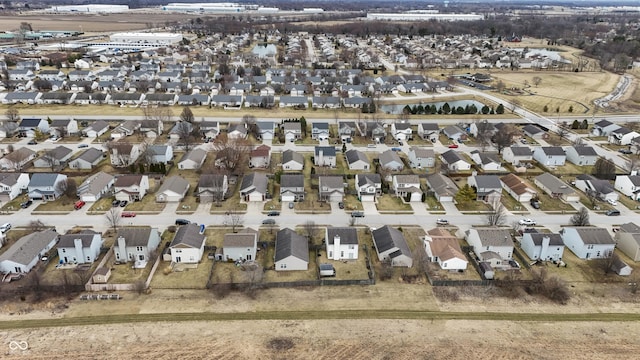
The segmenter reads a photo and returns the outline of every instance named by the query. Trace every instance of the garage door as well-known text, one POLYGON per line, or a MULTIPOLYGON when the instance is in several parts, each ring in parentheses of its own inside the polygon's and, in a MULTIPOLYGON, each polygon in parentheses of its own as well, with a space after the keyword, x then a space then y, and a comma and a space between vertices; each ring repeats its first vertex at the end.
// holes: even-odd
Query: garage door
POLYGON ((373 195, 362 195, 361 197, 361 201, 364 202, 374 202, 375 200, 375 196, 373 195))
POLYGON ((283 194, 281 198, 281 202, 294 202, 295 200, 295 195, 287 194, 283 194))

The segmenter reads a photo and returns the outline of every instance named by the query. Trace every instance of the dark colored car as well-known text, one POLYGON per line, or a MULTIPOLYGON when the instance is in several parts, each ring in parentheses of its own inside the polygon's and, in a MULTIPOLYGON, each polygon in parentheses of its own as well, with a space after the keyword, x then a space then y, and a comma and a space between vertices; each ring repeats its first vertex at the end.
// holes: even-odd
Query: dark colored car
POLYGON ((112 202, 112 206, 116 207, 119 206, 120 206, 120 202, 119 200, 115 200, 112 202))
POLYGON ((128 203, 128 201, 126 200, 121 200, 119 206, 121 207, 125 207, 128 203))
POLYGON ((269 212, 268 212, 267 216, 279 216, 280 214, 280 212, 278 211, 271 211, 269 212))
POLYGON ((38 143, 34 140, 29 141, 27 144, 30 145, 35 145, 38 143))
POLYGON ((24 209, 28 208, 33 203, 32 200, 28 200, 20 204, 20 207, 24 209))
POLYGON ((535 209, 540 209, 540 202, 538 200, 532 199, 530 201, 530 205, 535 209))
POLYGON ((605 214, 608 216, 619 216, 621 214, 619 210, 618 210, 612 209, 614 210, 607 210, 605 214))
POLYGON ((628 149, 619 149, 618 151, 623 154, 632 154, 632 151, 628 149))
POLYGON ((265 225, 274 225, 276 223, 274 219, 266 219, 262 221, 262 224, 265 225))
POLYGON ((357 212, 351 212, 351 217, 364 217, 364 212, 355 211, 357 212))
POLYGON ((176 219, 175 224, 176 225, 185 225, 190 224, 190 221, 185 219, 176 219))
POLYGON ((338 205, 340 209, 344 209, 344 203, 343 202, 339 202, 338 205))

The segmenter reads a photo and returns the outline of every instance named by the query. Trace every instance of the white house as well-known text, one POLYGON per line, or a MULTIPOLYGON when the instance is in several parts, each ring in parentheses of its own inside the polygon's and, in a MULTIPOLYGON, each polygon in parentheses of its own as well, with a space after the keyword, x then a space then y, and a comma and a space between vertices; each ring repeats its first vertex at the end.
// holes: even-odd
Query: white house
POLYGON ((398 230, 387 225, 371 231, 372 238, 378 257, 378 261, 390 261, 391 265, 395 267, 412 267, 413 259, 410 249, 402 233, 398 230))
POLYGON ((610 133, 608 137, 608 141, 613 144, 620 145, 630 145, 633 139, 640 136, 640 134, 625 127, 620 127, 610 133))
POLYGON ((269 166, 270 162, 271 148, 266 145, 261 145, 250 151, 249 167, 256 168, 266 168, 269 166))
POLYGON ((395 151, 387 150, 380 154, 379 159, 380 166, 385 169, 391 171, 402 171, 404 168, 404 164, 402 160, 395 151))
POLYGON ((195 223, 191 223, 179 227, 169 247, 171 255, 171 263, 199 263, 204 253, 204 248, 206 240, 206 237, 201 231, 201 226, 195 223))
POLYGON ((501 165, 501 161, 499 155, 494 152, 481 152, 477 150, 473 150, 471 153, 471 157, 474 162, 478 165, 485 171, 497 171, 504 170, 501 165))
POLYGON ((129 262, 133 262, 135 268, 142 268, 146 267, 147 262, 150 258, 152 253, 156 251, 161 239, 158 229, 147 227, 130 227, 124 228, 120 227, 117 232, 116 242, 113 247, 116 262, 124 263, 129 262))
POLYGON ((144 197, 149 189, 149 179, 147 175, 122 175, 117 177, 114 184, 114 192, 116 200, 125 201, 139 201, 144 197))
POLYGON ((412 139, 412 130, 410 122, 394 122, 391 126, 391 133, 394 138, 398 141, 404 141, 412 139))
POLYGON ((252 172, 254 173, 244 175, 240 188, 240 195, 242 200, 248 202, 260 202, 265 200, 267 191, 268 179, 266 174, 262 173, 252 172))
POLYGON ((537 161, 541 164, 545 166, 564 166, 566 159, 566 155, 562 147, 554 146, 543 146, 537 147, 533 150, 533 159, 537 161))
POLYGON ((634 261, 640 261, 640 226, 630 222, 620 225, 619 230, 615 235, 615 239, 617 243, 616 247, 620 250, 626 255, 634 261))
POLYGON ((274 262, 274 267, 276 271, 282 271, 307 270, 309 262, 309 253, 308 242, 306 238, 298 234, 294 231, 288 228, 285 228, 277 232, 276 236, 274 262))
POLYGON ((437 123, 429 122, 420 122, 417 128, 417 132, 420 137, 425 140, 429 140, 433 142, 437 141, 440 133, 440 129, 437 123))
POLYGON ((565 148, 566 154, 566 160, 576 165, 581 166, 593 166, 598 158, 598 155, 594 148, 590 146, 573 146, 565 148))
POLYGON ((52 173, 34 173, 32 176, 28 185, 28 193, 29 199, 34 200, 53 201, 63 194, 59 185, 62 182, 67 180, 67 175, 52 173))
POLYGON ((0 173, 0 201, 5 202, 11 201, 21 194, 25 190, 27 189, 30 181, 28 173, 0 173))
POLYGON ((411 148, 408 154, 408 157, 411 167, 420 169, 427 168, 431 168, 435 166, 435 153, 433 149, 430 149, 418 147, 411 147, 411 148))
POLYGON ((382 195, 382 182, 380 174, 375 173, 373 174, 355 174, 355 182, 356 190, 358 194, 358 199, 362 202, 372 202, 377 201, 378 197, 382 195))
POLYGON ((616 243, 607 230, 603 228, 593 227, 564 227, 560 232, 565 246, 571 250, 579 259, 594 259, 609 258, 613 254, 616 243))
POLYGON ((88 148, 80 154, 80 155, 69 162, 69 167, 72 169, 78 169, 91 170, 96 166, 103 160, 106 155, 100 149, 92 148, 88 148))
POLYGON ((190 182, 177 175, 165 178, 162 184, 155 194, 156 198, 156 202, 169 202, 176 203, 182 201, 186 195, 190 187, 190 182))
POLYGON ((115 182, 115 178, 114 176, 101 171, 88 177, 82 184, 78 186, 77 193, 81 201, 90 202, 94 202, 103 197, 111 195, 113 186, 115 182))
POLYGON ((530 201, 533 197, 537 195, 537 192, 529 187, 523 180, 514 174, 510 174, 500 177, 500 181, 503 189, 515 199, 521 203, 526 203, 530 201))
POLYGON ((442 154, 441 155, 442 161, 446 164, 449 171, 467 171, 471 169, 471 165, 468 161, 463 160, 457 152, 453 150, 449 150, 442 154))
POLYGON ((224 260, 256 260, 257 246, 258 236, 257 232, 251 231, 246 232, 232 233, 225 234, 223 240, 223 252, 224 260))
POLYGON ((90 230, 84 230, 79 233, 73 234, 69 233, 59 236, 59 241, 57 247, 58 256, 61 263, 65 263, 90 264, 97 260, 103 241, 101 234, 90 230))
POLYGON ((640 175, 617 175, 615 181, 614 188, 619 191, 626 196, 634 200, 640 200, 640 175))
POLYGON ((207 156, 207 152, 204 150, 199 148, 195 148, 184 154, 181 159, 178 163, 178 168, 182 170, 194 170, 199 169, 203 165, 205 160, 207 156))
POLYGON ((305 196, 304 179, 304 174, 282 174, 280 178, 280 198, 283 203, 289 202, 300 201, 304 201, 305 196))
POLYGON ((564 248, 564 243, 560 234, 550 233, 525 232, 522 237, 521 243, 521 247, 528 257, 533 260, 554 261, 558 261, 562 260, 564 248))
POLYGON ((3 253, 0 256, 0 273, 27 273, 39 262, 41 257, 54 247, 58 239, 58 234, 53 228, 41 231, 31 233, 20 238, 3 253))
POLYGON ((300 154, 292 150, 285 150, 282 154, 282 169, 284 170, 299 171, 303 170, 305 161, 303 155, 300 154))
POLYGON ((525 163, 533 161, 533 153, 529 147, 512 146, 503 149, 502 154, 503 160, 515 166, 519 166, 525 163))
POLYGON ((336 167, 336 151, 335 147, 331 146, 316 146, 314 152, 314 163, 316 166, 331 167, 336 167))
POLYGON ((173 147, 170 145, 152 145, 148 146, 147 150, 149 153, 151 163, 161 163, 166 164, 173 160, 173 147))
POLYGON ((592 131, 591 131, 593 135, 598 136, 602 136, 607 137, 615 130, 619 129, 620 125, 615 124, 607 120, 603 119, 593 124, 592 131))
POLYGON ((347 151, 344 154, 347 161, 348 166, 350 170, 369 170, 370 166, 369 159, 366 154, 356 149, 351 149, 347 151))
POLYGON ((468 261, 461 248, 457 238, 449 233, 448 231, 441 228, 436 228, 428 231, 423 240, 426 254, 431 262, 437 262, 443 270, 454 271, 465 271, 468 265, 468 261))
POLYGON ((489 263, 493 268, 500 267, 509 267, 509 260, 512 260, 514 246, 509 229, 503 228, 472 228, 465 232, 467 242, 472 246, 476 255, 483 262, 489 263))
POLYGON ((350 227, 342 228, 326 227, 325 239, 327 258, 331 260, 354 260, 358 259, 358 246, 357 229, 350 227))
POLYGON ((420 184, 420 180, 418 175, 394 175, 392 179, 392 186, 395 193, 396 197, 400 197, 411 202, 420 202, 422 198, 422 192, 420 184))
POLYGON ((619 195, 614 189, 614 188, 608 180, 599 179, 589 174, 581 174, 576 177, 575 182, 575 187, 581 190, 586 194, 592 193, 598 198, 604 201, 616 201, 619 199, 619 195))

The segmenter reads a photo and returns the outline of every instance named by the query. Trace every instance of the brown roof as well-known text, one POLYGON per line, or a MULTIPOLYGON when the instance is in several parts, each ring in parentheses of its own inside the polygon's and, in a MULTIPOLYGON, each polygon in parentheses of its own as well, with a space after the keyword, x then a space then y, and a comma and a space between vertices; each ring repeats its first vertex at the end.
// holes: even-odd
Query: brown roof
POLYGON ((256 244, 257 238, 256 233, 230 233, 224 235, 223 248, 236 247, 252 247, 256 244))
POLYGON ((269 156, 270 148, 269 146, 265 145, 261 145, 253 150, 251 153, 251 157, 264 157, 269 156))
POLYGON ((128 187, 133 185, 140 184, 140 183, 142 179, 142 175, 124 175, 117 177, 114 186, 117 187, 128 187))
POLYGON ((529 187, 517 176, 513 174, 509 174, 499 178, 503 183, 517 194, 519 195, 524 193, 528 191, 529 187))

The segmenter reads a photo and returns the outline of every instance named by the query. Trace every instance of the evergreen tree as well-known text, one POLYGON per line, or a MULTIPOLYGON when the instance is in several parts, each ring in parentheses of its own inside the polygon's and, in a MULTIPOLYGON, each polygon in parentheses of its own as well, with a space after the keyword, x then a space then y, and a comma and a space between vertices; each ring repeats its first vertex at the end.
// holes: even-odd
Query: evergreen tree
POLYGON ((482 108, 481 112, 486 115, 487 114, 490 112, 490 108, 486 105, 485 104, 482 108))
POLYGON ((445 102, 441 109, 443 114, 449 114, 451 111, 450 104, 449 106, 448 102, 445 102))
POLYGON ((499 104, 496 109, 496 111, 495 109, 496 114, 504 114, 504 108, 503 104, 499 104))

